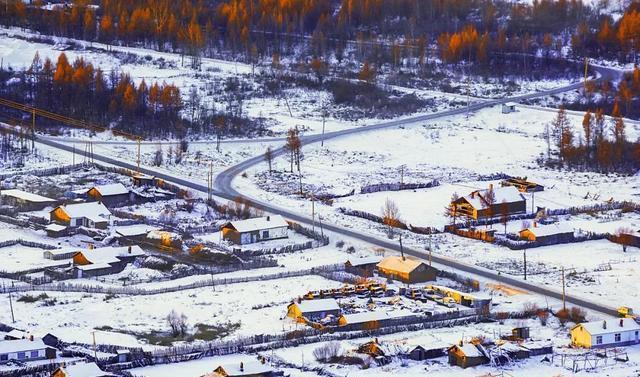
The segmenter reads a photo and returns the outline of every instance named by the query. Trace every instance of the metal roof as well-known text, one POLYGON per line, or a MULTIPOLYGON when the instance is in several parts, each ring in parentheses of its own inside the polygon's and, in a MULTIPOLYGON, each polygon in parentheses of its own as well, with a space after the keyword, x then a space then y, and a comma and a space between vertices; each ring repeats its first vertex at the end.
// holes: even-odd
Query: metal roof
POLYGON ((234 221, 229 222, 226 226, 230 225, 232 227, 237 231, 241 233, 275 228, 284 227, 288 227, 288 224, 281 215, 274 215, 272 216, 268 216, 244 220, 234 221))

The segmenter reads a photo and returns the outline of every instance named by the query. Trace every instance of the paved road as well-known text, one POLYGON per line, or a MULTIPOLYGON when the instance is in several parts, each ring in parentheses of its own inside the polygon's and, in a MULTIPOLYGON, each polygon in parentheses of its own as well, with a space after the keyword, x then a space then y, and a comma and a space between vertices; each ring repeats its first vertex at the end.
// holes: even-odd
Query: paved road
MULTIPOLYGON (((321 141, 354 134, 427 121, 450 116, 464 114, 468 111, 474 111, 512 101, 520 101, 562 93, 580 88, 583 84, 577 83, 571 85, 540 92, 500 99, 490 100, 472 104, 468 107, 461 108, 399 120, 390 121, 362 127, 332 132, 321 135, 314 135, 304 136, 302 140, 304 145, 316 143, 321 141)), ((309 224, 313 221, 307 217, 286 209, 279 208, 267 203, 243 195, 232 187, 232 182, 235 177, 251 167, 263 162, 263 156, 256 156, 229 168, 218 175, 214 183, 214 194, 225 199, 233 199, 237 197, 243 197, 253 202, 255 206, 269 212, 280 214, 287 218, 302 223, 309 224)), ((474 265, 470 265, 442 256, 432 255, 433 262, 452 269, 475 275, 511 286, 556 299, 561 299, 562 295, 558 288, 549 288, 510 277, 474 265)), ((324 224, 324 229, 339 235, 356 239, 381 247, 399 252, 399 247, 396 243, 374 237, 365 233, 348 229, 330 224, 324 224)), ((147 168, 141 168, 141 172, 202 192, 207 192, 207 187, 202 184, 147 168)), ((591 301, 568 295, 565 300, 571 304, 615 317, 616 313, 614 308, 595 303, 591 301)), ((137 168, 134 164, 125 162, 95 153, 94 159, 109 164, 134 170, 137 168)), ((71 152, 73 147, 50 139, 38 137, 37 141, 45 145, 71 152)), ((599 67, 594 67, 602 78, 613 79, 619 77, 620 71, 599 67)), ((405 247, 404 252, 409 255, 424 259, 427 255, 423 251, 405 247)), ((286 150, 282 147, 273 151, 274 157, 284 154, 286 150)))

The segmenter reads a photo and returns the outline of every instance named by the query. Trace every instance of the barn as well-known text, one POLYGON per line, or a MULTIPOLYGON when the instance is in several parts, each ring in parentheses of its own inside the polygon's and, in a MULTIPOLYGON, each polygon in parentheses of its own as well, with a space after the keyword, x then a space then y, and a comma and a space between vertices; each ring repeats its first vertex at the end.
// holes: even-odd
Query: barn
POLYGON ((330 315, 337 317, 341 315, 341 310, 336 300, 332 298, 326 299, 304 300, 298 302, 293 302, 287 306, 287 316, 291 318, 298 319, 304 318, 311 321, 318 321, 323 319, 330 315))
POLYGON ((238 221, 233 221, 229 222, 222 227, 223 238, 237 244, 241 245, 271 240, 278 239, 283 239, 288 237, 287 228, 288 230, 288 224, 282 216, 278 215, 268 216, 238 221))
POLYGON ((373 256, 372 257, 356 258, 349 259, 345 263, 345 270, 351 274, 358 275, 364 277, 372 277, 377 265, 382 259, 381 257, 373 256))
POLYGON ((90 228, 105 229, 108 227, 111 213, 101 202, 90 202, 88 203, 83 203, 64 205, 59 206, 50 212, 50 222, 57 223, 73 227, 78 227, 82 226, 90 228))
POLYGON ((399 256, 389 256, 381 260, 377 265, 378 274, 387 278, 400 281, 408 284, 419 283, 436 280, 438 270, 428 265, 421 261, 415 259, 399 256))
POLYGON ((88 190, 86 199, 101 202, 108 207, 116 207, 125 205, 131 201, 132 195, 129 190, 122 183, 113 183, 111 184, 95 186, 88 190))
POLYGON ((519 232, 519 238, 540 244, 547 245, 572 242, 575 238, 574 233, 574 229, 564 224, 557 223, 546 225, 542 225, 534 222, 532 227, 525 228, 519 232))
POLYGON ((512 186, 495 188, 491 184, 489 189, 472 191, 469 195, 457 199, 451 203, 451 209, 455 212, 457 216, 465 216, 474 220, 490 218, 501 216, 506 211, 508 216, 526 213, 526 200, 516 187, 512 186))
POLYGON ((578 324, 572 328, 570 332, 572 345, 577 347, 592 348, 619 347, 640 343, 640 324, 636 323, 633 318, 619 318, 621 319, 606 321, 608 320, 589 322, 578 324))
POLYGON ((24 211, 33 211, 40 210, 48 206, 55 204, 56 200, 28 192, 16 189, 10 189, 8 190, 1 190, 0 195, 3 205, 9 205, 24 211))

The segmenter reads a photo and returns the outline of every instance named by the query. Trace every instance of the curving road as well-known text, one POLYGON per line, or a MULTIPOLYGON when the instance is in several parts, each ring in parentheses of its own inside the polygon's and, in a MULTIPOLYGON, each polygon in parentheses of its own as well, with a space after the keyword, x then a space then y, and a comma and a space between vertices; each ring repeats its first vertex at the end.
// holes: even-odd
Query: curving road
MULTIPOLYGON (((474 111, 508 102, 515 102, 562 93, 580 88, 583 83, 576 83, 570 85, 549 90, 505 98, 478 102, 465 107, 399 120, 395 120, 357 128, 331 132, 324 135, 310 135, 302 137, 302 143, 306 145, 343 136, 432 120, 445 117, 464 114, 468 111, 474 111)), ((312 219, 294 212, 252 198, 242 194, 233 188, 232 183, 235 177, 252 167, 263 162, 265 158, 261 155, 244 161, 221 172, 216 178, 214 184, 214 195, 231 200, 240 196, 249 200, 257 207, 271 213, 280 214, 289 219, 300 223, 311 224, 312 219)), ((433 262, 453 269, 542 295, 561 300, 562 296, 561 291, 499 274, 493 271, 438 255, 432 255, 433 262)), ((324 229, 339 235, 360 240, 376 246, 400 252, 398 244, 357 231, 347 229, 330 224, 323 224, 324 229)), ((151 169, 142 167, 141 172, 202 192, 207 192, 207 187, 202 184, 151 169)), ((565 298, 568 303, 607 315, 616 316, 615 308, 600 304, 567 294, 565 298)), ((94 153, 94 159, 109 164, 133 170, 137 169, 137 165, 94 153)), ((620 71, 603 67, 593 67, 601 79, 615 79, 622 75, 620 71)), ((71 152, 73 147, 51 139, 38 136, 36 142, 52 147, 71 152)), ((428 256, 421 250, 404 247, 403 251, 409 255, 424 259, 428 256)), ((284 146, 273 151, 274 158, 285 153, 284 146)), ((271 141, 281 140, 275 138, 271 141)))

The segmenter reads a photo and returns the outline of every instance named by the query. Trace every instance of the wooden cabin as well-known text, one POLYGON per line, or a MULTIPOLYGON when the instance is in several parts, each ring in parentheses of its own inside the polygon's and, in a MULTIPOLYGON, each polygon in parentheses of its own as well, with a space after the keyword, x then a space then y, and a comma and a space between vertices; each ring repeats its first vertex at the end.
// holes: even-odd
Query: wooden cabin
POLYGON ((448 354, 449 364, 453 366, 458 366, 462 368, 474 367, 480 365, 487 364, 489 361, 488 357, 475 345, 470 343, 466 343, 461 345, 454 345, 448 348, 448 354))
POLYGON ((303 319, 314 321, 318 321, 330 316, 339 317, 341 313, 341 310, 336 300, 332 298, 325 299, 303 300, 299 302, 293 302, 287 306, 287 316, 298 320, 303 319))
POLYGON ((55 204, 57 200, 17 189, 9 189, 7 190, 0 190, 1 204, 12 206, 23 211, 32 211, 41 210, 44 208, 55 204))
POLYGON ((417 345, 410 349, 407 355, 408 359, 419 361, 427 360, 441 357, 445 355, 448 347, 444 344, 436 344, 428 345, 417 345))
POLYGON ((82 251, 76 253, 73 257, 74 272, 77 278, 93 277, 118 273, 124 270, 127 264, 131 263, 137 258, 145 255, 144 251, 138 246, 128 246, 124 247, 107 247, 82 251))
POLYGON ((120 183, 95 186, 88 190, 86 199, 100 202, 109 207, 116 207, 125 205, 131 202, 132 196, 129 189, 120 183))
POLYGON ((436 280, 438 270, 421 261, 415 259, 399 256, 388 256, 383 259, 376 266, 379 275, 395 280, 410 284, 436 280))
POLYGON ((277 215, 268 216, 237 221, 233 221, 229 222, 222 227, 223 238, 236 244, 241 245, 278 239, 283 239, 288 237, 288 224, 281 215, 277 215))
POLYGON ((499 217, 506 211, 509 216, 521 214, 526 214, 526 200, 522 194, 514 186, 494 188, 491 184, 488 190, 478 190, 474 191, 467 196, 461 197, 451 203, 451 211, 456 213, 456 216, 466 217, 475 220, 499 217), (492 199, 490 192, 494 193, 492 199))
POLYGON ((507 103, 503 103, 501 108, 502 114, 507 114, 512 113, 516 111, 516 107, 517 103, 513 102, 505 102, 507 103))
POLYGON ((572 242, 575 238, 573 228, 563 224, 557 223, 546 225, 542 225, 534 222, 532 227, 521 230, 519 233, 520 238, 522 239, 541 244, 547 245, 572 242))
POLYGON ((82 226, 90 228, 103 229, 107 229, 111 215, 111 212, 101 202, 91 202, 87 203, 83 203, 64 205, 59 206, 50 212, 50 222, 71 227, 78 227, 82 226))
POLYGON ((143 186, 155 186, 156 182, 156 178, 153 176, 140 173, 137 173, 132 175, 132 182, 134 186, 142 187, 143 186))
POLYGON ((346 272, 364 277, 372 277, 377 268, 377 264, 383 259, 380 257, 372 256, 374 257, 354 258, 350 259, 345 262, 345 268, 346 272))

